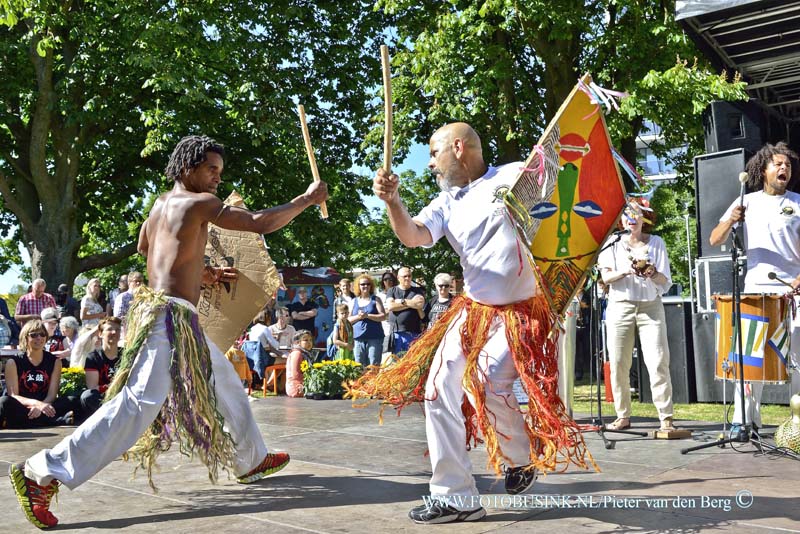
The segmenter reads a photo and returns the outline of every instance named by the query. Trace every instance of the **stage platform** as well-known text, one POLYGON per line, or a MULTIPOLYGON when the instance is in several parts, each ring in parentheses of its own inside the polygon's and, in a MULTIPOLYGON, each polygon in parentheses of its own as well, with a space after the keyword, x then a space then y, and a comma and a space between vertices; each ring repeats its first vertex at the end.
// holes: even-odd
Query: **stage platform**
MULTIPOLYGON (((485 469, 486 453, 481 447, 470 452, 482 496, 492 507, 484 521, 466 524, 429 526, 413 524, 405 515, 427 493, 430 465, 426 455, 424 423, 420 409, 406 409, 400 418, 387 410, 383 427, 377 424, 377 407, 354 409, 348 401, 320 401, 274 397, 253 401, 252 407, 269 447, 290 452, 293 462, 282 472, 246 487, 226 478, 212 486, 202 465, 171 451, 162 456, 161 471, 154 478, 160 492, 153 494, 143 475, 131 480, 132 464, 117 460, 75 492, 63 488, 53 509, 60 519, 59 532, 225 533, 232 532, 329 533, 501 533, 720 532, 800 532, 800 462, 782 458, 756 456, 752 444, 737 445, 744 453, 716 447, 682 456, 680 449, 716 434, 721 425, 676 421, 679 426, 699 431, 692 440, 660 441, 610 434, 611 439, 626 438, 608 451, 597 433, 586 434, 587 444, 603 472, 585 471, 571 467, 567 472, 541 477, 529 494, 515 501, 504 495, 503 482, 485 469)), ((68 427, 25 431, 0 431, 0 513, 4 531, 19 533, 39 531, 24 519, 7 478, 8 465, 54 443, 72 430, 68 427)), ((636 429, 656 429, 656 420, 633 420, 636 429)))

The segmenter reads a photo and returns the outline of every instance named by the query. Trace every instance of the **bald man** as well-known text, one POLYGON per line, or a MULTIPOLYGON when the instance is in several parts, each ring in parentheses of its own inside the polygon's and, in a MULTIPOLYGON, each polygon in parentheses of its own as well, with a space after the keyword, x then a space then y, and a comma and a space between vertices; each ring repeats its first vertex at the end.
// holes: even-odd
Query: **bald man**
POLYGON ((380 398, 392 398, 399 406, 418 400, 423 387, 427 437, 432 467, 431 498, 411 510, 408 516, 417 523, 438 523, 480 520, 485 514, 471 470, 466 444, 478 438, 478 427, 486 445, 490 463, 498 474, 505 472, 505 490, 513 495, 527 491, 535 481, 537 468, 553 470, 558 453, 584 467, 582 445, 580 434, 558 398, 555 377, 541 374, 556 368, 555 351, 544 352, 551 323, 547 323, 544 300, 538 293, 530 262, 521 254, 514 227, 505 211, 503 200, 525 163, 519 162, 493 168, 484 162, 479 135, 466 123, 453 123, 438 129, 431 138, 429 167, 442 192, 413 219, 399 197, 399 178, 380 169, 373 181, 373 192, 385 203, 390 224, 401 242, 410 247, 431 247, 444 236, 459 255, 464 277, 464 291, 435 325, 414 342, 403 359, 380 373, 392 387, 409 393, 401 400, 380 388, 381 379, 368 374, 362 384, 380 398), (523 370, 523 383, 535 406, 527 420, 520 410, 512 388, 519 370, 523 370))

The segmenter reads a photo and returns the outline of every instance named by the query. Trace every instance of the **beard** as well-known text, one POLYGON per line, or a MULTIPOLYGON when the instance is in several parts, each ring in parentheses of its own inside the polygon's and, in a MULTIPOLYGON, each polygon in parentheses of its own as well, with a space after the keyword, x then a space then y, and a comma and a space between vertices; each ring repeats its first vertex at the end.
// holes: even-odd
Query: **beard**
POLYGON ((455 181, 452 175, 446 174, 436 168, 433 172, 437 185, 441 191, 446 192, 450 191, 452 188, 460 186, 455 181))

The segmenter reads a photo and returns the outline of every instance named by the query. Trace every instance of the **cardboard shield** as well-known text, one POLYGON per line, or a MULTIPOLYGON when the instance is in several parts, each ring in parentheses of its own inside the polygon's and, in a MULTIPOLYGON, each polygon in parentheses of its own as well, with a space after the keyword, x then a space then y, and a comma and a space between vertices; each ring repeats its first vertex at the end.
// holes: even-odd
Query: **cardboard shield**
MULTIPOLYGON (((203 288, 197 308, 201 325, 208 337, 224 352, 232 345, 243 330, 276 292, 280 284, 279 274, 268 253, 263 236, 250 232, 226 230, 209 223, 208 236, 205 252, 205 264, 217 267, 235 267, 238 272, 238 279, 230 283, 223 283, 203 288)), ((245 207, 242 197, 235 191, 224 201, 227 205, 245 207)))
MULTIPOLYGON (((595 262, 601 245, 613 229, 625 205, 625 192, 620 172, 611 150, 611 145, 603 115, 598 105, 577 84, 548 126, 505 199, 506 206, 515 224, 519 238, 530 252, 539 285, 555 313, 563 315, 581 287, 586 275, 595 262)), ((580 81, 586 86, 592 81, 587 73, 580 81)))

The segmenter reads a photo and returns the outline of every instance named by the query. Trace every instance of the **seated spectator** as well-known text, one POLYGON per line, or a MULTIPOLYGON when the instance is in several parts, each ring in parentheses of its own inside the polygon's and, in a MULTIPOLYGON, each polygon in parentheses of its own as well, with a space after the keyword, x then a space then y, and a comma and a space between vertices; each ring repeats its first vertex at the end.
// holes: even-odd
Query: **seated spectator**
POLYGON ((236 348, 236 346, 231 346, 225 354, 226 359, 230 362, 245 388, 252 380, 252 373, 247 359, 243 351, 236 348))
POLYGON ((296 331, 294 327, 289 322, 290 313, 287 307, 280 306, 276 310, 276 322, 269 327, 270 332, 274 338, 278 341, 280 351, 277 355, 285 357, 291 349, 296 331))
POLYGON ((70 367, 76 367, 83 368, 87 358, 90 353, 101 346, 98 329, 97 326, 84 330, 80 333, 71 350, 70 363, 70 367))
POLYGON ((296 333, 293 341, 294 343, 293 349, 290 353, 288 358, 286 370, 286 394, 290 397, 301 397, 304 395, 303 388, 303 373, 301 369, 301 364, 304 359, 311 365, 313 362, 313 356, 311 352, 314 342, 313 334, 307 330, 301 330, 296 333))
POLYGON ((246 356, 252 363, 252 367, 259 379, 254 378, 257 382, 264 378, 264 369, 269 366, 273 365, 275 361, 275 357, 270 351, 281 353, 278 341, 273 337, 267 324, 269 320, 269 315, 266 310, 262 310, 254 319, 254 323, 248 332, 247 341, 244 342, 241 347, 246 356))
POLYGON ((6 390, 0 400, 0 429, 9 428, 28 428, 73 423, 73 410, 76 406, 76 399, 69 397, 58 397, 62 365, 60 360, 43 350, 48 336, 44 325, 40 319, 33 319, 26 322, 20 333, 19 347, 24 353, 7 360, 5 367, 6 390))
POLYGON ((99 279, 93 278, 88 281, 86 288, 86 292, 81 301, 81 307, 80 316, 84 329, 88 329, 96 327, 101 319, 106 316, 105 308, 99 303, 101 287, 99 279))
POLYGON ((45 327, 48 334, 48 338, 43 349, 60 359, 69 358, 71 352, 64 346, 64 337, 59 330, 59 314, 57 308, 45 308, 41 313, 41 320, 45 327))
POLYGON ((64 337, 63 342, 65 348, 70 350, 74 347, 77 340, 80 327, 78 320, 72 316, 63 316, 59 323, 59 328, 64 337))
POLYGON ((57 307, 61 317, 71 316, 77 319, 80 317, 80 303, 69 295, 69 287, 65 284, 59 284, 55 298, 57 307))
POLYGON ((105 392, 112 380, 119 362, 119 349, 118 344, 122 321, 116 317, 106 317, 99 322, 98 329, 102 345, 89 354, 84 365, 87 389, 80 395, 80 420, 87 418, 100 407, 105 392))
POLYGON ((9 346, 15 348, 19 340, 20 327, 14 318, 10 313, 6 301, 0 297, 0 347, 9 346))
POLYGON ((350 308, 347 303, 343 303, 336 306, 337 314, 337 320, 335 323, 332 334, 332 342, 336 349, 334 360, 353 359, 354 337, 353 327, 349 320, 350 308))

